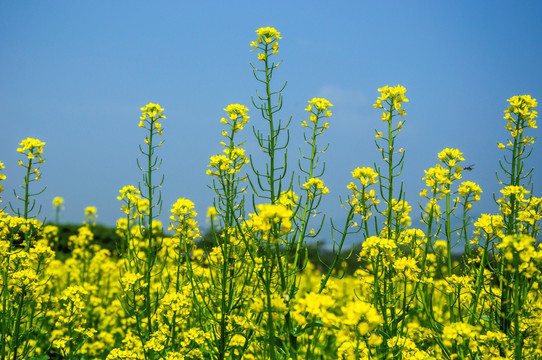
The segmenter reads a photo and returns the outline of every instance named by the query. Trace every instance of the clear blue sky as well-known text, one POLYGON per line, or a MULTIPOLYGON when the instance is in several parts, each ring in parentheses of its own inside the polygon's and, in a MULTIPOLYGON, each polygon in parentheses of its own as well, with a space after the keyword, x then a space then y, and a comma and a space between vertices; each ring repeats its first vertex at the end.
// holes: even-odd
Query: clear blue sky
MULTIPOLYGON (((42 184, 48 188, 38 201, 44 206, 42 216, 52 217, 51 200, 57 195, 65 198, 64 222, 80 223, 86 206, 97 206, 100 222, 112 226, 121 214, 116 196, 121 187, 141 180, 135 161, 145 131, 137 127, 141 106, 153 101, 165 108, 165 144, 159 151, 164 160, 163 221, 167 223, 170 207, 179 196, 191 198, 202 216, 213 199, 205 172, 209 157, 220 151, 222 109, 232 102, 248 105, 252 123, 259 127, 262 121, 250 100, 260 86, 253 78, 249 62, 257 62, 249 46, 258 27, 273 26, 283 35, 279 54, 284 61, 276 77, 275 87, 288 80, 282 119, 293 117, 291 157, 296 155, 306 102, 314 97, 327 97, 334 105, 330 129, 323 139, 332 143, 325 157, 328 172, 323 178, 331 191, 324 205, 328 213, 339 220, 343 215, 337 197, 347 195, 346 186, 355 167, 371 165, 379 156, 373 142, 375 128, 382 129, 379 111, 372 107, 380 86, 402 84, 408 89, 407 122, 397 144, 407 150, 404 179, 408 199, 417 213, 417 195, 423 186, 423 170, 436 165, 436 154, 445 147, 458 147, 475 167, 465 178, 479 183, 485 193, 473 212, 495 212, 492 195, 499 190, 495 174, 501 154, 495 142, 507 140, 503 111, 510 96, 528 94, 542 101, 542 3, 538 1, 276 1, 272 2, 224 1, 1 1, 0 6, 0 102, 2 109, 2 128, 0 132, 0 159, 6 166, 2 206, 12 199, 11 190, 22 183, 23 171, 18 165, 17 143, 32 136, 46 142, 42 184)), ((535 194, 542 194, 542 148, 535 142, 533 158, 535 194)), ((247 147, 254 150, 254 140, 249 126, 243 135, 248 139, 247 147)))

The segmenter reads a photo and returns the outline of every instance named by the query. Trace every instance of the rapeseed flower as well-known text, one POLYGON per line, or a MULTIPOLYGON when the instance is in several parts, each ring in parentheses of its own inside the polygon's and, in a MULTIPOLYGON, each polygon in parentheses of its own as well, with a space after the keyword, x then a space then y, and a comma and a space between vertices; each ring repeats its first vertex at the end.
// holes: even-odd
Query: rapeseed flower
POLYGON ((510 131, 513 137, 516 137, 518 131, 524 127, 537 128, 536 121, 537 111, 533 110, 538 105, 536 99, 534 99, 529 95, 525 95, 521 96, 514 96, 506 101, 508 101, 510 105, 505 111, 504 119, 508 121, 505 128, 510 131), (512 115, 513 113, 516 117, 516 120, 512 115))
POLYGON ((55 197, 52 202, 54 209, 63 209, 64 199, 61 197, 55 197))
POLYGON ((310 178, 308 181, 301 185, 303 186, 301 187, 308 191, 308 196, 311 198, 318 194, 322 194, 323 195, 329 193, 329 189, 328 188, 324 186, 324 181, 320 179, 316 178, 310 178))
POLYGON ((482 235, 482 229, 486 237, 491 237, 495 236, 500 238, 504 236, 503 230, 504 228, 504 223, 503 216, 499 215, 481 214, 480 218, 473 224, 477 228, 474 232, 475 234, 482 235))
MULTIPOLYGON (((406 115, 406 110, 402 107, 402 103, 410 101, 405 97, 406 88, 400 85, 393 87, 385 86, 378 89, 381 95, 376 101, 373 107, 378 108, 384 109, 384 102, 390 107, 387 109, 385 109, 381 117, 383 122, 390 122, 393 116, 391 112, 396 111, 401 117, 406 115)), ((397 129, 398 131, 403 127, 401 122, 397 129)))
POLYGON ((376 183, 377 181, 378 173, 374 171, 374 169, 369 167, 365 167, 361 168, 357 167, 354 171, 351 172, 353 178, 356 179, 360 180, 361 184, 365 187, 376 183))
MULTIPOLYGON (((4 180, 6 179, 6 175, 1 173, 0 174, 0 181, 4 180)), ((4 169, 5 167, 3 163, 1 161, 0 163, 0 170, 4 169)), ((0 193, 2 193, 4 191, 3 186, 4 185, 0 184, 0 193)), ((0 199, 0 204, 2 201, 0 197, 0 199)))
POLYGON ((250 46, 253 47, 252 52, 258 49, 262 51, 261 53, 258 53, 258 61, 266 61, 270 55, 274 55, 278 54, 279 50, 279 45, 278 40, 282 39, 279 32, 274 28, 270 27, 263 27, 256 30, 258 38, 250 43, 250 46))
POLYGON ((171 224, 168 230, 175 230, 177 236, 190 241, 200 237, 200 234, 197 222, 194 218, 197 216, 197 212, 194 210, 195 206, 193 202, 185 198, 179 198, 173 205, 171 211, 172 215, 170 216, 171 224))
POLYGON ((42 158, 43 148, 46 144, 38 139, 32 138, 26 138, 19 143, 20 148, 17 148, 17 152, 21 153, 26 155, 29 160, 37 159, 39 163, 43 163, 45 160, 42 158))
MULTIPOLYGON (((160 119, 166 119, 166 117, 163 113, 164 110, 159 104, 149 103, 145 106, 140 108, 142 112, 138 126, 151 130, 151 133, 156 133, 163 136, 163 128, 160 119)), ((150 140, 147 137, 144 141, 148 144, 150 140)), ((162 142, 160 142, 158 146, 162 146, 162 142)))
POLYGON ((292 227, 291 217, 293 216, 293 211, 289 209, 285 206, 280 204, 261 204, 257 206, 257 213, 249 214, 253 230, 265 233, 269 233, 273 227, 278 226, 279 232, 282 235, 289 233, 292 227))

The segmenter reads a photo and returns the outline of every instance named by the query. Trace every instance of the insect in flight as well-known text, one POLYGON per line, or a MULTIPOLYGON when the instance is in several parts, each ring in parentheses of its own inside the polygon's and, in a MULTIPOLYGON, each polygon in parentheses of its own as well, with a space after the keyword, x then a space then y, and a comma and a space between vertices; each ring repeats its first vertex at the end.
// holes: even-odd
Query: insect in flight
POLYGON ((473 164, 463 167, 463 171, 464 170, 470 171, 474 169, 473 168, 475 164, 473 164))

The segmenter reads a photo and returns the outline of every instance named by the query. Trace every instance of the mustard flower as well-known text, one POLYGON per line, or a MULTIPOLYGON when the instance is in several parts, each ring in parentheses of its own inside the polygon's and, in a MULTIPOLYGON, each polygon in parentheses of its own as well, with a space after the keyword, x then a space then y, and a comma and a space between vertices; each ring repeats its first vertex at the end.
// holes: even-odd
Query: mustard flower
POLYGON ((69 236, 68 241, 70 248, 75 249, 79 249, 84 248, 91 244, 94 239, 94 235, 90 229, 86 226, 82 226, 78 228, 78 233, 74 235, 69 236))
POLYGON ((122 200, 126 199, 134 203, 137 203, 135 196, 136 196, 141 193, 140 192, 136 187, 132 185, 128 185, 119 190, 119 192, 121 195, 117 197, 117 200, 122 200))
POLYGON ((482 190, 477 184, 471 181, 462 182, 458 189, 459 195, 465 199, 465 205, 469 211, 472 207, 471 201, 472 202, 481 200, 480 194, 482 190))
POLYGON ((481 328, 462 322, 456 322, 444 326, 443 331, 442 338, 444 345, 450 347, 454 344, 461 345, 465 343, 474 342, 473 346, 476 347, 477 345, 476 341, 479 337, 481 328))
POLYGON ((211 156, 210 161, 208 167, 216 169, 214 170, 209 169, 205 172, 211 176, 220 176, 220 174, 232 174, 240 172, 242 167, 249 162, 248 158, 245 154, 245 150, 241 148, 234 147, 230 150, 231 149, 227 148, 222 151, 226 154, 224 155, 215 155, 211 156))
POLYGON ((528 201, 524 197, 531 192, 520 186, 509 185, 499 191, 503 194, 503 197, 497 200, 497 203, 499 203, 502 214, 509 215, 512 211, 511 206, 511 199, 513 198, 517 203, 521 204, 520 207, 524 207, 524 203, 528 201))
POLYGON ((443 167, 439 164, 436 164, 435 167, 424 171, 425 175, 422 180, 425 180, 426 186, 433 190, 434 193, 442 193, 444 194, 449 192, 448 185, 452 184, 452 180, 450 178, 450 170, 443 167))
POLYGON ((252 52, 258 49, 264 52, 258 54, 258 61, 266 61, 269 55, 274 55, 278 54, 279 50, 279 45, 278 40, 282 39, 279 32, 275 29, 271 27, 263 27, 256 30, 258 38, 250 43, 250 46, 253 47, 252 52))
POLYGON ((371 236, 365 240, 362 244, 362 249, 359 255, 360 259, 365 259, 370 260, 381 256, 385 266, 388 266, 395 261, 395 252, 397 248, 397 243, 393 240, 375 236, 371 236))
POLYGON ((281 204, 273 205, 275 204, 261 204, 257 206, 257 213, 253 214, 249 214, 254 231, 259 231, 265 233, 269 233, 274 226, 278 226, 280 230, 280 234, 283 235, 289 233, 292 227, 291 217, 293 216, 293 211, 281 204))
MULTIPOLYGON (((369 209, 380 202, 376 197, 375 189, 368 190, 365 188, 377 182, 378 173, 369 167, 358 168, 351 172, 353 179, 360 180, 362 187, 360 191, 354 182, 350 182, 346 187, 352 192, 352 196, 347 202, 354 207, 354 213, 361 215, 363 220, 367 221, 372 214, 369 209)), ((354 223, 354 227, 358 225, 354 223)))
POLYGON ((171 224, 168 230, 175 230, 176 235, 187 240, 193 240, 199 238, 200 234, 198 226, 198 222, 194 219, 198 214, 194 209, 195 206, 193 202, 184 198, 179 198, 171 208, 171 216, 168 218, 171 220, 171 224))
POLYGON ((26 155, 29 160, 37 159, 39 163, 43 163, 45 161, 42 157, 43 149, 45 143, 37 139, 33 138, 26 138, 19 143, 20 148, 17 148, 17 152, 21 153, 26 155))
POLYGON ((397 272, 396 278, 401 279, 405 279, 416 281, 419 279, 419 274, 421 270, 417 265, 416 260, 411 257, 401 257, 394 262, 393 266, 397 272))
POLYGON ((403 231, 402 231, 398 240, 398 243, 402 245, 410 245, 413 243, 416 245, 420 245, 426 243, 427 239, 424 232, 420 229, 411 228, 403 231))
POLYGON ((141 281, 143 279, 143 275, 138 273, 134 273, 128 272, 121 277, 120 281, 123 286, 124 291, 127 292, 131 290, 135 291, 139 288, 143 288, 147 286, 147 284, 146 283, 141 281))
POLYGON ((248 119, 250 118, 247 114, 248 108, 243 105, 237 104, 230 104, 224 109, 227 113, 229 119, 223 118, 219 121, 225 124, 231 125, 232 129, 231 128, 232 133, 236 133, 244 128, 244 125, 248 123, 248 119))
POLYGON ((533 110, 538 105, 536 99, 534 99, 529 95, 523 95, 521 96, 514 96, 506 101, 508 101, 510 105, 504 112, 505 112, 504 120, 505 118, 508 122, 505 128, 511 132, 513 137, 515 136, 514 132, 524 127, 537 128, 536 121, 537 111, 533 110), (515 115, 518 119, 514 119, 511 114, 515 115), (524 120, 526 124, 523 123, 524 120))
MULTIPOLYGON (((261 44, 270 44, 277 41, 283 38, 279 35, 281 34, 275 28, 271 27, 264 27, 257 29, 255 32, 257 33, 258 37, 256 41, 251 42, 250 46, 256 48, 261 44)), ((278 46, 276 46, 277 48, 278 50, 278 46)))
POLYGON ((482 193, 482 189, 475 183, 471 181, 466 181, 461 183, 460 187, 458 188, 458 192, 462 197, 466 197, 470 195, 474 195, 473 200, 474 201, 479 201, 480 199, 480 193, 482 193))
POLYGON ((351 172, 353 178, 356 179, 360 180, 361 184, 364 186, 368 186, 376 183, 377 181, 378 173, 374 171, 374 169, 369 167, 365 167, 361 168, 357 167, 354 171, 351 172))
POLYGON ((209 207, 208 207, 207 211, 206 216, 208 219, 213 220, 215 219, 217 215, 217 211, 215 207, 213 206, 209 207))
MULTIPOLYGON (((411 223, 411 219, 409 215, 412 208, 408 204, 406 200, 397 201, 396 199, 391 199, 392 210, 393 214, 392 215, 393 221, 397 222, 404 227, 408 227, 411 223)), ((388 225, 390 224, 385 224, 388 225)))
POLYGON ((56 210, 58 208, 62 209, 63 208, 64 200, 62 197, 55 197, 52 202, 53 206, 56 210))
POLYGON ((93 224, 94 224, 98 216, 96 207, 92 206, 89 206, 85 208, 85 217, 93 224))
POLYGON ((487 237, 497 236, 498 237, 503 237, 504 235, 503 231, 504 227, 504 223, 503 219, 501 215, 497 215, 481 214, 480 218, 473 224, 477 228, 474 232, 475 234, 482 235, 481 231, 483 230, 487 237))
MULTIPOLYGON (((6 175, 1 173, 0 174, 0 181, 4 180, 6 179, 6 175)), ((5 167, 3 163, 1 161, 0 163, 0 170, 4 169, 5 167)), ((3 186, 4 185, 0 184, 0 193, 4 191, 3 186)), ((0 204, 2 202, 1 198, 0 200, 0 204)))
POLYGON ((325 117, 330 117, 332 114, 329 108, 334 106, 326 99, 324 98, 313 98, 312 100, 308 101, 309 103, 308 107, 304 110, 310 112, 314 114, 315 113, 313 110, 313 105, 316 109, 316 113, 319 114, 324 114, 325 117))
MULTIPOLYGON (((521 209, 518 213, 517 219, 522 222, 530 225, 535 226, 538 221, 542 218, 542 198, 531 197, 528 203, 525 208, 521 209)), ((534 229, 538 230, 538 226, 534 229)))
POLYGON ((501 243, 497 245, 497 248, 504 249, 504 257, 507 261, 511 262, 514 260, 514 256, 518 256, 521 263, 526 267, 528 262, 537 257, 535 246, 536 240, 528 235, 522 234, 516 235, 508 235, 503 238, 501 243))
POLYGON ((303 184, 302 185, 303 188, 308 191, 308 196, 311 198, 315 196, 318 193, 323 195, 329 193, 329 189, 328 188, 324 186, 324 182, 320 179, 316 178, 310 178, 308 181, 303 184))
MULTIPOLYGON (((146 128, 161 135, 163 134, 163 130, 161 122, 158 120, 162 119, 166 119, 166 117, 163 113, 164 110, 159 104, 149 103, 140 109, 142 112, 138 126, 141 127, 146 128)), ((145 142, 147 143, 150 141, 146 137, 145 142)), ((162 142, 158 145, 161 146, 162 142)))
MULTIPOLYGON (((404 116, 407 114, 401 104, 409 101, 405 96, 406 88, 400 85, 395 86, 397 87, 393 87, 385 86, 377 90, 382 94, 373 105, 373 107, 378 108, 384 109, 384 102, 388 104, 391 108, 390 112, 385 110, 380 118, 385 122, 390 121, 392 117, 392 111, 396 111, 400 116, 404 116)), ((397 127, 400 131, 401 126, 397 127)))
POLYGON ((295 193, 294 191, 282 191, 280 195, 278 201, 278 203, 284 206, 289 209, 292 209, 296 207, 297 202, 299 198, 295 193))
POLYGON ((447 165, 450 169, 457 165, 457 163, 465 160, 462 153, 457 149, 445 148, 447 149, 442 150, 438 155, 438 159, 443 163, 447 165))

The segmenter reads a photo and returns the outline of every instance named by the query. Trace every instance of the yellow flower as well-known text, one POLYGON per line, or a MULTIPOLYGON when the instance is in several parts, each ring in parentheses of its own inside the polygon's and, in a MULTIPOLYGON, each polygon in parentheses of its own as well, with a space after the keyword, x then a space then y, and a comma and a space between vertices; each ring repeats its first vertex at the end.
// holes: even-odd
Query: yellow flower
POLYGON ((471 194, 474 195, 472 201, 479 201, 480 199, 480 193, 482 193, 482 189, 475 183, 470 181, 466 181, 461 183, 461 185, 458 190, 458 193, 464 198, 471 194))
POLYGON ((497 215, 481 214, 481 217, 473 225, 478 229, 473 232, 481 236, 481 229, 485 232, 486 236, 493 236, 502 237, 503 235, 504 223, 503 219, 501 215, 497 215))
POLYGON ((381 95, 373 106, 377 108, 382 108, 382 102, 391 99, 387 104, 393 105, 397 111, 401 107, 400 103, 407 102, 409 101, 404 95, 406 91, 406 88, 400 85, 393 87, 385 86, 377 90, 382 94, 381 95))
POLYGON ((457 149, 445 148, 447 149, 442 150, 438 155, 438 159, 442 162, 446 164, 450 167, 451 167, 455 166, 457 162, 464 161, 465 159, 462 155, 464 154, 462 153, 457 149))
POLYGON ((53 206, 55 209, 59 208, 63 208, 64 199, 61 197, 55 197, 52 202, 53 206))
POLYGON ((363 186, 367 186, 371 184, 375 184, 377 181, 378 173, 374 171, 375 170, 369 167, 358 168, 351 172, 353 178, 355 179, 359 179, 363 186))
POLYGON ((254 214, 248 214, 251 218, 252 224, 254 231, 260 231, 266 233, 270 232, 274 225, 278 225, 280 230, 281 235, 289 233, 292 227, 291 217, 293 216, 293 211, 281 204, 276 205, 272 204, 261 204, 257 206, 258 213, 254 214))
POLYGON ((89 206, 85 208, 85 216, 90 222, 94 224, 98 216, 96 207, 92 206, 89 206))
POLYGON ((37 159, 39 163, 43 163, 44 161, 42 158, 43 148, 45 144, 38 139, 32 138, 26 138, 19 143, 20 148, 17 148, 17 152, 21 153, 26 155, 29 160, 37 159))
POLYGON ((179 198, 172 206, 170 219, 172 222, 168 230, 175 230, 177 236, 182 237, 185 239, 192 240, 200 237, 200 232, 195 219, 197 213, 194 209, 195 206, 193 202, 185 198, 179 198))
MULTIPOLYGON (((264 27, 257 29, 256 32, 258 36, 257 43, 263 43, 261 42, 270 43, 277 40, 282 39, 279 32, 274 28, 272 27, 264 27)), ((251 44, 251 45, 255 42, 252 42, 251 44)))
POLYGON ((318 113, 325 113, 329 108, 334 106, 326 99, 324 98, 313 98, 313 99, 309 101, 309 105, 305 110, 309 112, 312 112, 312 105, 316 107, 318 113))
POLYGON ((324 186, 324 182, 320 179, 316 178, 310 178, 307 182, 302 185, 302 187, 308 191, 309 195, 308 196, 312 198, 318 191, 319 190, 321 190, 321 194, 325 194, 329 193, 329 189, 328 188, 324 186))
MULTIPOLYGON (((161 119, 166 119, 166 117, 163 113, 164 110, 159 104, 149 103, 145 106, 140 108, 142 112, 138 126, 144 128, 146 127, 145 123, 149 124, 149 129, 151 129, 160 135, 164 134, 163 133, 162 124, 158 121, 161 119)), ((148 139, 147 138, 145 142, 148 143, 148 139)))

